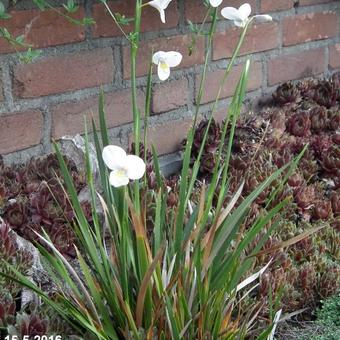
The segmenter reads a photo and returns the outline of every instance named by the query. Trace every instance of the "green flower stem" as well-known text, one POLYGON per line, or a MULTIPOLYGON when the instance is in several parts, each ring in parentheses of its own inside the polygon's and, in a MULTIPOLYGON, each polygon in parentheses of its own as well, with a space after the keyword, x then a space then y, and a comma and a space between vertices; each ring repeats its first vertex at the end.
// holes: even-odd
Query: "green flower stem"
MULTIPOLYGON (((210 28, 208 45, 205 57, 205 61, 204 65, 203 72, 200 84, 199 91, 196 101, 196 111, 194 116, 193 123, 192 127, 191 127, 187 138, 187 142, 185 148, 186 152, 185 153, 181 176, 182 180, 180 188, 180 197, 183 197, 184 203, 180 205, 179 211, 177 215, 176 222, 176 239, 175 246, 178 250, 180 246, 181 234, 180 229, 184 219, 184 215, 188 200, 192 191, 195 180, 197 175, 199 164, 196 164, 197 171, 194 170, 192 175, 190 181, 187 180, 191 156, 193 141, 194 132, 197 121, 201 99, 202 99, 204 85, 209 56, 211 48, 212 43, 213 35, 215 31, 217 19, 217 9, 214 9, 212 22, 210 28)), ((176 265, 178 264, 179 256, 176 261, 176 265)))
MULTIPOLYGON (((221 208, 222 208, 225 190, 229 168, 229 164, 231 155, 231 150, 234 138, 234 136, 237 120, 240 114, 241 106, 240 97, 243 98, 246 90, 246 86, 242 81, 242 84, 238 84, 242 87, 238 88, 240 96, 235 95, 228 111, 228 114, 224 124, 220 145, 219 144, 218 154, 222 154, 223 147, 225 142, 227 131, 229 123, 230 117, 232 118, 231 127, 225 160, 225 162, 222 167, 222 174, 221 185, 222 189, 219 194, 217 203, 216 208, 216 212, 214 220, 215 224, 221 208)), ((246 63, 245 69, 242 74, 241 79, 246 75, 246 80, 248 77, 250 60, 249 62, 249 58, 246 63)), ((221 157, 219 157, 217 163, 217 169, 219 168, 221 161, 221 157)))
MULTIPOLYGON (((140 32, 142 4, 142 0, 136 0, 135 19, 135 27, 134 32, 132 36, 133 38, 131 42, 131 88, 132 98, 133 120, 133 128, 135 148, 135 155, 139 156, 140 130, 140 113, 138 108, 137 97, 136 71, 136 62, 139 43, 140 36, 140 32)), ((139 183, 136 181, 134 184, 134 202, 135 208, 138 214, 140 211, 140 206, 139 183)))
MULTIPOLYGON (((212 122, 213 114, 216 108, 223 88, 226 80, 230 72, 241 47, 248 28, 252 20, 252 17, 247 23, 244 28, 241 35, 237 45, 233 52, 233 54, 229 63, 225 70, 224 75, 222 80, 214 103, 212 108, 211 113, 203 138, 200 148, 199 153, 194 163, 193 168, 193 174, 190 179, 188 188, 187 192, 186 201, 189 199, 191 191, 192 191, 200 165, 200 162, 206 141, 211 123, 212 122)), ((203 90, 203 86, 204 84, 202 80, 201 81, 200 88, 198 98, 200 100, 203 90)), ((200 103, 201 102, 196 102, 196 108, 195 121, 197 119, 200 103)), ((203 72, 202 79, 205 78, 206 66, 203 72)), ((217 179, 218 177, 216 172, 217 170, 215 166, 215 174, 214 178, 217 179)), ((213 34, 214 30, 211 28, 211 37, 213 34)), ((208 53, 206 56, 206 62, 207 64, 208 53)), ((191 147, 191 145, 188 145, 185 147, 191 147)), ((193 137, 191 143, 193 142, 193 137)))
POLYGON ((103 2, 108 12, 114 21, 116 25, 117 25, 119 29, 127 40, 131 42, 130 39, 123 29, 121 25, 119 23, 116 17, 109 7, 106 2, 103 2))
POLYGON ((196 162, 199 163, 201 158, 209 130, 213 116, 214 111, 215 111, 221 95, 221 92, 225 84, 227 78, 231 70, 235 60, 243 43, 247 30, 253 18, 251 18, 246 24, 243 30, 237 45, 233 52, 232 58, 228 64, 227 68, 225 70, 223 78, 220 84, 220 86, 215 100, 212 107, 211 111, 211 115, 208 122, 200 149, 196 162))
POLYGON ((132 105, 134 122, 135 152, 136 155, 139 155, 140 130, 140 113, 138 108, 137 97, 136 72, 136 62, 140 36, 141 14, 141 0, 136 0, 135 21, 135 27, 133 35, 133 39, 131 43, 131 76, 132 98, 132 105))
MULTIPOLYGON (((148 77, 147 82, 146 96, 144 112, 144 132, 143 141, 144 149, 144 153, 143 158, 146 165, 147 162, 147 137, 148 119, 150 115, 151 109, 151 104, 152 84, 152 70, 153 72, 152 60, 150 60, 149 67, 148 77)), ((147 176, 144 176, 144 185, 146 188, 147 184, 147 176)), ((145 212, 146 210, 146 206, 147 202, 145 200, 145 212)), ((153 48, 152 50, 152 56, 153 54, 153 48)))
MULTIPOLYGON (((204 148, 208 134, 209 129, 212 121, 213 115, 220 97, 222 89, 228 76, 230 72, 241 47, 246 33, 250 23, 251 23, 252 19, 250 19, 245 26, 243 30, 237 45, 234 51, 231 59, 228 65, 225 70, 224 75, 222 80, 214 103, 212 109, 210 117, 204 134, 203 141, 202 141, 197 159, 196 159, 193 167, 195 175, 199 169, 201 157, 203 153, 204 148)), ((208 193, 208 199, 206 207, 206 210, 209 211, 212 203, 213 191, 217 184, 218 179, 219 181, 218 170, 220 161, 219 158, 214 170, 214 175, 211 183, 216 183, 210 186, 208 193)), ((187 200, 193 187, 196 176, 193 176, 192 175, 189 186, 189 190, 187 194, 187 200)), ((206 221, 208 217, 207 212, 204 217, 201 222, 202 222, 201 226, 203 226, 206 221)), ((226 173, 224 170, 224 174, 226 173)))
MULTIPOLYGON (((212 120, 213 114, 218 102, 221 92, 222 88, 223 88, 228 75, 233 65, 235 59, 243 42, 248 27, 252 19, 250 19, 245 26, 240 38, 237 46, 234 51, 232 58, 227 67, 219 89, 218 94, 212 108, 211 116, 209 120, 208 126, 205 132, 205 137, 207 136, 210 125, 212 120)), ((226 158, 222 173, 222 184, 226 183, 228 171, 231 152, 231 148, 234 135, 234 132, 236 124, 237 116, 235 115, 233 119, 231 132, 229 138, 228 149, 226 158)), ((225 139, 229 120, 229 116, 228 116, 224 127, 220 145, 219 148, 219 154, 222 154, 223 143, 225 139)), ((222 204, 222 193, 219 196, 217 207, 217 212, 221 208, 222 204)), ((218 171, 220 164, 222 158, 218 157, 215 169, 218 171)), ((203 151, 203 148, 200 149, 201 155, 203 151)), ((205 145, 205 138, 202 144, 205 145)), ((233 105, 235 98, 233 98, 233 105)), ((249 63, 249 61, 246 62, 249 63)))
MULTIPOLYGON (((196 109, 194 118, 193 127, 195 129, 201 101, 203 95, 204 85, 206 77, 206 73, 208 64, 209 56, 211 49, 213 38, 214 33, 216 28, 217 18, 217 9, 218 8, 214 9, 212 21, 210 28, 208 40, 208 44, 206 52, 204 66, 199 88, 198 94, 196 100, 196 109)), ((205 21, 207 16, 206 14, 205 21)), ((202 26, 205 23, 203 22, 202 26)), ((209 12, 208 10, 207 15, 209 12)))

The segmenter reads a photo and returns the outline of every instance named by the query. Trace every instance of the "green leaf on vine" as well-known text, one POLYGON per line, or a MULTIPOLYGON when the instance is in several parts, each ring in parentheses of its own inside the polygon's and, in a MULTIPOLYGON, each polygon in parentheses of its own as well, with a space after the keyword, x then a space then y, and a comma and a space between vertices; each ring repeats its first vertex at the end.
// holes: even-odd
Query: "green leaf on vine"
POLYGON ((96 23, 94 19, 91 17, 86 17, 84 18, 80 21, 82 26, 92 25, 96 23))
POLYGON ((15 39, 15 40, 19 45, 23 45, 25 44, 24 39, 24 35, 19 35, 21 36, 17 36, 15 39))
POLYGON ((44 0, 33 0, 33 2, 39 9, 43 11, 44 9, 45 11, 46 5, 46 1, 44 0))
POLYGON ((134 18, 127 18, 126 16, 119 13, 116 13, 114 14, 116 18, 118 23, 121 25, 129 25, 131 21, 132 23, 134 20, 134 18))
POLYGON ((194 33, 198 34, 200 29, 199 30, 199 26, 196 24, 192 23, 192 21, 188 20, 189 30, 193 33, 194 33))
POLYGON ((20 62, 27 64, 33 61, 33 60, 41 55, 41 51, 37 50, 33 50, 30 48, 25 52, 20 54, 19 56, 20 62))
POLYGON ((7 13, 6 12, 5 6, 4 5, 2 1, 0 1, 0 19, 8 19, 12 17, 7 13))
POLYGON ((10 40, 11 39, 11 35, 7 29, 3 27, 0 27, 0 32, 3 38, 8 39, 6 40, 10 40))
POLYGON ((75 0, 67 0, 67 4, 63 4, 63 6, 68 13, 75 13, 79 8, 79 6, 73 1, 75 0))

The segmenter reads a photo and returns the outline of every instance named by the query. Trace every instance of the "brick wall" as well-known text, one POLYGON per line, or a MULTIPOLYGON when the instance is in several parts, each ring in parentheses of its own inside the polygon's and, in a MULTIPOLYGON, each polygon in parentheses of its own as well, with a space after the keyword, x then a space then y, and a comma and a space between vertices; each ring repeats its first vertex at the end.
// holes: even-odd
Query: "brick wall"
MULTIPOLYGON (((96 25, 86 28, 72 25, 50 10, 42 12, 30 7, 30 1, 25 0, 9 11, 13 18, 0 23, 14 34, 25 33, 27 40, 42 51, 42 55, 32 64, 19 64, 17 56, 5 42, 0 39, 0 152, 7 161, 20 161, 51 150, 51 139, 57 139, 66 134, 83 133, 84 117, 96 116, 98 94, 101 86, 106 94, 106 107, 112 142, 126 146, 131 138, 132 127, 131 120, 129 47, 106 14, 103 5, 90 0, 85 0, 78 15, 90 14, 96 21, 96 25)), ((221 108, 227 105, 247 54, 253 53, 249 84, 248 103, 252 103, 269 93, 282 81, 299 79, 309 76, 328 76, 340 68, 340 1, 312 0, 249 0, 255 13, 270 13, 274 20, 270 23, 259 24, 252 27, 247 36, 241 54, 222 94, 221 108)), ((187 20, 199 23, 206 13, 201 0, 173 0, 166 13, 167 23, 162 25, 157 11, 149 7, 143 11, 142 38, 137 69, 139 90, 138 97, 142 106, 145 91, 147 66, 151 50, 179 50, 184 57, 180 68, 175 68, 167 82, 160 83, 156 76, 153 88, 150 140, 156 144, 160 153, 169 153, 177 150, 179 140, 186 134, 195 105, 195 98, 203 62, 206 42, 204 38, 198 38, 196 51, 189 57, 186 49, 191 40, 187 20)), ((214 41, 201 114, 207 116, 217 90, 219 79, 237 41, 240 31, 232 26, 231 22, 220 19, 214 41)), ((119 12, 128 16, 133 15, 133 0, 115 0, 110 3, 114 12, 119 12)), ((224 1, 224 5, 240 6, 241 0, 224 1)), ((216 114, 221 117, 225 111, 219 110, 216 114)))

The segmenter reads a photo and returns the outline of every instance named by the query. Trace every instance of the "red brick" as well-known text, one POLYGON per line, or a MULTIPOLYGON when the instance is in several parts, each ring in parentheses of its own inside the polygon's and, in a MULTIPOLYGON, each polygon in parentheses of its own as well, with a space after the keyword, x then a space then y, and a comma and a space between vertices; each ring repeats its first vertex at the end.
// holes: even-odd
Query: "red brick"
POLYGON ((261 5, 260 9, 262 13, 266 13, 278 11, 286 10, 290 9, 294 7, 294 1, 292 0, 280 0, 276 1, 270 0, 261 0, 261 5))
MULTIPOLYGON (((157 154, 162 155, 172 153, 177 151, 181 148, 181 143, 186 136, 192 123, 192 119, 186 119, 184 120, 179 120, 167 122, 153 127, 149 127, 147 136, 148 138, 148 146, 154 145, 157 151, 157 154)), ((134 141, 132 135, 130 135, 130 142, 134 141)))
POLYGON ((82 51, 76 54, 45 58, 35 63, 18 65, 14 68, 14 91, 17 97, 26 98, 44 96, 74 90, 98 86, 113 82, 113 57, 111 49, 107 48, 105 49, 100 49, 87 52, 82 51))
POLYGON ((297 53, 278 57, 278 58, 270 60, 268 63, 268 79, 269 85, 273 85, 290 80, 300 79, 305 77, 314 76, 323 72, 324 70, 324 48, 320 48, 314 50, 304 51, 297 53))
POLYGON ((329 66, 333 69, 335 69, 340 68, 340 42, 339 44, 335 44, 335 45, 330 47, 329 54, 329 66))
MULTIPOLYGON (((224 75, 225 71, 221 69, 208 73, 205 83, 205 87, 202 98, 201 103, 205 103, 210 102, 215 100, 222 80, 224 75)), ((232 96, 235 90, 237 84, 239 80, 244 65, 238 65, 233 68, 226 81, 221 93, 220 99, 230 97, 232 96)), ((255 62, 250 66, 250 70, 247 90, 250 91, 254 90, 260 87, 262 82, 262 66, 260 62, 255 62)), ((196 96, 197 96, 201 75, 197 75, 196 80, 196 96)))
POLYGON ((153 92, 152 103, 152 110, 154 113, 158 113, 173 110, 182 106, 186 105, 188 102, 188 83, 186 79, 179 80, 170 82, 165 82, 154 86, 153 92))
MULTIPOLYGON (((277 23, 273 22, 271 23, 267 23, 255 25, 248 31, 240 51, 240 55, 241 55, 268 50, 276 48, 279 44, 278 39, 278 31, 279 31, 277 23)), ((213 43, 213 59, 215 60, 230 57, 239 40, 241 29, 232 27, 223 32, 216 33, 213 43)))
MULTIPOLYGON (((299 6, 303 6, 312 5, 328 3, 334 1, 334 0, 299 0, 299 6)), ((335 0, 336 1, 338 0, 335 0)))
MULTIPOLYGON (((8 13, 12 16, 9 20, 0 20, 0 27, 4 27, 16 37, 23 34, 27 42, 31 44, 36 48, 40 48, 81 41, 85 39, 85 30, 84 26, 76 25, 70 22, 52 10, 41 11, 39 10, 26 10, 16 11, 14 10, 8 13)), ((0 38, 0 53, 5 53, 15 51, 3 38, 0 38)), ((72 15, 76 19, 80 19, 84 17, 84 9, 80 8, 77 13, 72 15)))
POLYGON ((24 112, 18 113, 2 116, 0 116, 0 154, 5 154, 30 147, 31 146, 39 144, 41 141, 42 135, 43 121, 43 117, 40 111, 28 111, 24 112))
POLYGON ((222 126, 220 127, 223 127, 223 123, 225 120, 228 113, 229 107, 229 105, 225 105, 225 106, 216 110, 213 114, 214 120, 222 126))
MULTIPOLYGON (((91 97, 84 100, 60 104, 53 108, 52 109, 52 134, 54 138, 59 138, 65 135, 73 135, 84 132, 84 118, 86 115, 89 131, 91 128, 91 120, 93 116, 98 125, 98 97, 91 97)), ((108 128, 115 127, 132 121, 133 117, 131 105, 131 94, 130 90, 122 90, 105 95, 105 108, 108 128)), ((143 100, 143 96, 141 92, 138 92, 138 102, 141 107, 143 100)))
MULTIPOLYGON (((141 32, 152 31, 157 31, 161 29, 166 29, 175 27, 178 25, 179 17, 176 1, 172 1, 166 11, 166 24, 161 23, 159 12, 154 8, 147 6, 143 8, 141 26, 141 32)), ((93 33, 94 37, 105 37, 118 36, 123 35, 107 11, 105 6, 102 4, 95 4, 93 7, 93 17, 96 23, 93 27, 93 33)), ((115 2, 110 1, 108 4, 113 13, 119 13, 129 18, 134 16, 135 6, 135 0, 120 0, 115 2)), ((124 31, 127 33, 131 32, 134 28, 134 23, 132 22, 128 25, 122 26, 124 31)))
POLYGON ((284 46, 294 45, 300 43, 306 42, 314 40, 319 40, 329 38, 336 36, 337 32, 337 17, 336 13, 332 12, 325 12, 321 13, 312 13, 290 17, 286 17, 283 22, 283 42, 284 46))
MULTIPOLYGON (((167 37, 155 39, 141 44, 138 53, 138 57, 136 69, 137 76, 141 76, 147 74, 152 54, 152 51, 170 51, 172 50, 181 52, 183 56, 183 60, 178 68, 190 67, 196 64, 200 64, 204 62, 204 39, 202 38, 197 39, 196 49, 190 57, 188 53, 188 47, 191 42, 191 37, 188 35, 181 35, 179 36, 167 37)), ((124 75, 124 79, 130 78, 130 47, 124 47, 123 53, 124 75)), ((154 72, 156 71, 156 67, 154 67, 154 72)))
MULTIPOLYGON (((186 20, 189 20, 195 23, 199 23, 202 22, 206 14, 208 9, 204 5, 202 0, 187 0, 189 1, 184 1, 185 5, 185 16, 186 20)), ((245 1, 241 0, 224 0, 220 6, 219 5, 219 9, 222 9, 224 7, 230 6, 238 8, 238 7, 242 5, 245 1)), ((256 0, 248 0, 247 2, 251 5, 253 14, 255 12, 256 4, 256 0)), ((218 13, 220 13, 220 10, 218 10, 218 13)), ((209 16, 207 21, 209 21, 209 16)), ((220 18, 222 18, 221 15, 220 18)))

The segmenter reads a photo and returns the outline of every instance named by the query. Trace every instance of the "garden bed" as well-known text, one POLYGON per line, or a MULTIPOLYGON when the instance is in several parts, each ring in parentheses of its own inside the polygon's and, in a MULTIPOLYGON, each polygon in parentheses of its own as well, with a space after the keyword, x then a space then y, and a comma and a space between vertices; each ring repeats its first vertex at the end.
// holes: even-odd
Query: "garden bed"
MULTIPOLYGON (((279 202, 287 200, 288 204, 262 231, 241 256, 249 256, 263 236, 275 225, 275 230, 263 246, 263 255, 259 255, 247 274, 255 272, 271 261, 270 267, 260 278, 259 286, 240 303, 242 311, 261 302, 260 316, 265 320, 271 316, 273 305, 280 306, 285 314, 296 313, 295 319, 300 321, 313 319, 321 301, 338 293, 340 288, 340 255, 339 251, 340 231, 340 141, 339 74, 335 74, 329 81, 319 80, 307 80, 296 84, 288 83, 281 85, 273 94, 272 102, 257 115, 244 115, 237 124, 230 161, 227 204, 244 180, 242 193, 236 207, 263 181, 299 154, 305 145, 309 145, 294 173, 290 174, 286 184, 281 186, 287 173, 285 172, 259 195, 251 206, 247 219, 239 228, 237 239, 241 239, 259 217, 264 216, 279 202), (320 227, 320 231, 287 248, 279 245, 314 227, 320 227), (274 200, 269 199, 276 190, 274 200)), ((1 226, 0 252, 3 258, 25 275, 32 269, 32 254, 18 248, 15 233, 31 242, 37 242, 38 238, 34 231, 41 233, 43 228, 59 252, 71 259, 75 257, 76 236, 71 226, 75 216, 67 195, 62 186, 63 182, 57 158, 52 154, 43 158, 32 160, 25 165, 7 166, 0 164, 0 212, 4 221, 1 226)), ((62 331, 66 334, 73 333, 64 322, 58 319, 45 306, 39 307, 31 302, 27 305, 21 304, 21 287, 4 280, 0 294, 0 325, 12 334, 20 334, 20 328, 32 333, 50 334, 62 331)), ((222 132, 219 124, 212 120, 202 156, 201 166, 192 204, 199 204, 202 191, 213 175, 216 160, 227 153, 217 154, 222 132)), ((163 180, 168 189, 167 196, 167 210, 175 207, 179 198, 178 176, 163 180)), ((86 186, 85 172, 78 170, 72 161, 65 157, 66 164, 72 176, 78 196, 86 186)), ((157 189, 158 185, 151 152, 146 152, 148 190, 157 189)), ((198 155, 208 122, 203 120, 195 130, 192 163, 198 155)), ((92 223, 90 202, 85 200, 81 205, 88 222, 92 223)), ((220 187, 216 192, 213 207, 217 204, 220 187)), ((0 267, 2 272, 6 271, 5 267, 0 267)), ((144 192, 144 200, 149 196, 144 192)), ((144 155, 144 148, 139 151, 144 155)), ((33 280, 38 276, 31 275, 33 280)))
MULTIPOLYGON (((262 276, 256 299, 263 301, 272 293, 272 298, 279 296, 284 312, 290 313, 300 310, 304 317, 311 318, 322 300, 337 293, 340 288, 340 254, 339 250, 340 234, 340 108, 339 104, 340 84, 340 74, 336 73, 330 80, 308 80, 295 83, 286 83, 278 87, 274 93, 270 102, 258 115, 245 115, 237 124, 230 164, 230 198, 244 180, 243 196, 247 197, 258 185, 278 169, 290 162, 307 144, 308 147, 295 172, 289 176, 286 186, 278 187, 279 180, 261 193, 251 207, 251 216, 241 229, 247 230, 258 216, 266 213, 281 200, 288 199, 289 203, 281 213, 276 230, 264 246, 268 249, 316 226, 323 227, 320 232, 286 249, 277 249, 274 255, 274 263, 269 271, 262 276), (269 203, 269 198, 274 190, 278 190, 275 200, 269 203)), ((209 131, 207 142, 202 155, 201 178, 209 179, 213 173, 216 160, 224 154, 219 155, 217 151, 222 132, 221 126, 213 121, 209 131)), ((202 121, 195 134, 193 154, 197 156, 206 126, 208 121, 202 121)), ((256 259, 258 268, 262 267, 273 254, 269 256, 261 256, 256 259)))

